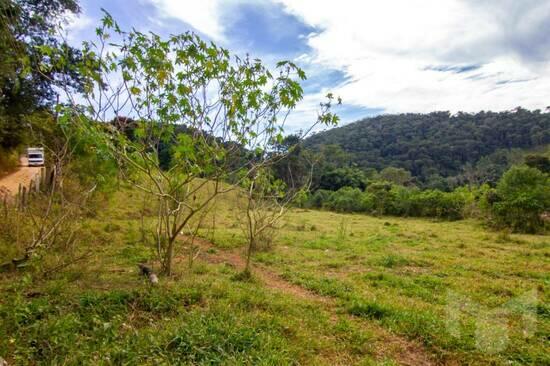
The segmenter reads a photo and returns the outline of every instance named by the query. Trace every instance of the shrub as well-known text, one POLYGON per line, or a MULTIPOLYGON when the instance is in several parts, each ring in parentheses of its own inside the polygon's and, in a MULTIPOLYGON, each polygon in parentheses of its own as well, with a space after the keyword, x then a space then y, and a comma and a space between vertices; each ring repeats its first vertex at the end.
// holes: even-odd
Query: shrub
POLYGON ((329 197, 334 193, 332 191, 324 190, 323 189, 319 189, 309 197, 308 203, 305 205, 306 207, 317 208, 322 208, 325 202, 329 201, 329 197))
POLYGON ((488 193, 487 201, 490 211, 495 222, 498 226, 503 226, 508 227, 515 231, 530 233, 540 232, 544 229, 545 224, 542 218, 543 213, 550 210, 550 180, 548 176, 537 169, 525 166, 514 166, 504 174, 498 183, 494 193, 488 193))
POLYGON ((393 196, 391 193, 392 185, 391 183, 383 182, 374 182, 368 186, 367 191, 368 193, 372 194, 374 207, 373 213, 381 215, 384 214, 389 214, 390 209, 389 211, 388 207, 392 206, 393 196))
POLYGON ((362 191, 356 188, 344 187, 335 192, 331 194, 329 199, 325 206, 330 209, 340 212, 360 212, 365 210, 362 206, 362 198, 363 194, 362 191))
POLYGON ((465 209, 468 204, 468 212, 473 212, 477 196, 481 196, 481 190, 472 190, 468 188, 459 188, 452 192, 445 192, 438 190, 426 190, 422 191, 415 187, 410 188, 385 182, 376 181, 370 184, 365 192, 361 192, 358 188, 344 187, 335 192, 323 190, 319 190, 309 197, 306 207, 325 208, 340 212, 365 212, 380 215, 426 217, 433 217, 443 219, 455 220, 463 218, 465 209))
POLYGON ((416 191, 411 197, 411 210, 410 212, 411 216, 432 217, 455 220, 463 217, 463 211, 466 201, 460 192, 444 192, 437 190, 416 191))

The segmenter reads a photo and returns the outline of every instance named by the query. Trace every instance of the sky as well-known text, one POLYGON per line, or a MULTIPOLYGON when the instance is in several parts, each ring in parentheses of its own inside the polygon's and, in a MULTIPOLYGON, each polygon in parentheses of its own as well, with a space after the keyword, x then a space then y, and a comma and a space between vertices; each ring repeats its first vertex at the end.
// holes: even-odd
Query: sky
POLYGON ((67 29, 69 39, 74 43, 94 38, 94 30, 102 15, 100 8, 107 10, 123 28, 150 31, 166 36, 191 30, 239 55, 249 54, 271 64, 279 60, 293 60, 307 72, 308 80, 303 84, 305 97, 288 121, 292 129, 309 125, 316 115, 319 103, 329 91, 343 99, 343 105, 336 111, 344 123, 379 114, 416 112, 427 113, 434 111, 466 112, 511 110, 519 106, 530 109, 546 109, 550 101, 550 0, 224 0, 81 0, 82 12, 67 29))

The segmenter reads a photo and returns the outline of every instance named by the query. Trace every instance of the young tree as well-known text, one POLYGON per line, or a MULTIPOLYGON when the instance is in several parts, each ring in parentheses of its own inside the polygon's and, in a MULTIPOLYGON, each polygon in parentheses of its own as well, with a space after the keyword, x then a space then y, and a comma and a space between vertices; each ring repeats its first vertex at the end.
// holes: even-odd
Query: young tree
MULTIPOLYGON (((302 97, 303 92, 299 82, 305 79, 305 73, 292 62, 281 61, 272 72, 257 59, 233 57, 227 50, 206 42, 189 32, 164 39, 153 33, 145 34, 135 31, 123 32, 110 16, 106 15, 97 31, 99 42, 86 43, 83 52, 85 62, 79 67, 86 82, 84 90, 85 108, 78 106, 73 95, 68 92, 68 97, 79 114, 79 122, 91 129, 102 129, 115 117, 123 115, 134 121, 135 126, 131 139, 117 128, 109 127, 109 133, 102 133, 104 142, 127 172, 126 178, 138 188, 146 192, 156 201, 157 211, 155 235, 155 247, 164 273, 170 276, 179 235, 196 232, 195 227, 202 220, 196 220, 218 194, 232 189, 251 176, 270 161, 270 150, 274 143, 282 140, 283 127, 288 114, 302 97), (170 160, 168 167, 161 161, 159 151, 164 150, 169 146, 170 160)), ((330 101, 324 105, 316 123, 335 124, 338 118, 330 113, 330 101)))
POLYGON ((256 167, 249 176, 242 181, 242 189, 239 196, 239 200, 244 218, 240 224, 246 237, 246 264, 242 274, 246 277, 251 277, 251 261, 253 253, 261 247, 267 248, 271 246, 280 220, 285 215, 290 204, 309 189, 311 182, 311 165, 309 176, 306 180, 292 180, 293 184, 289 185, 274 176, 272 166, 264 163, 256 167))

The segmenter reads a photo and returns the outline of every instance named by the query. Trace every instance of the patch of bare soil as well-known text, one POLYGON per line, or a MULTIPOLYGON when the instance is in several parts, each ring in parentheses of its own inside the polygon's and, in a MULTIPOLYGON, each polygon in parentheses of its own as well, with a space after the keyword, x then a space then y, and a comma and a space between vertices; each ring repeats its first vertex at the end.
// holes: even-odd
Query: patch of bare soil
POLYGON ((36 176, 40 174, 41 167, 29 167, 25 158, 22 158, 20 167, 14 172, 4 177, 0 178, 0 199, 3 199, 5 197, 11 197, 17 194, 19 189, 20 184, 24 187, 29 187, 30 183, 36 176))
MULTIPOLYGON (((401 365, 412 366, 435 365, 436 363, 431 356, 420 343, 411 341, 407 339, 394 334, 374 323, 351 316, 347 314, 348 319, 354 322, 358 322, 364 327, 374 332, 378 337, 375 344, 376 356, 381 359, 391 357, 401 365)), ((331 315, 331 319, 337 321, 337 304, 335 299, 314 293, 298 285, 291 283, 262 265, 255 264, 253 268, 253 274, 257 278, 267 287, 301 299, 317 302, 323 304, 326 309, 331 315)), ((244 254, 237 250, 223 250, 215 248, 213 244, 206 240, 201 238, 195 238, 194 243, 200 247, 200 258, 210 263, 220 264, 224 263, 238 269, 245 269, 245 264, 244 254)))

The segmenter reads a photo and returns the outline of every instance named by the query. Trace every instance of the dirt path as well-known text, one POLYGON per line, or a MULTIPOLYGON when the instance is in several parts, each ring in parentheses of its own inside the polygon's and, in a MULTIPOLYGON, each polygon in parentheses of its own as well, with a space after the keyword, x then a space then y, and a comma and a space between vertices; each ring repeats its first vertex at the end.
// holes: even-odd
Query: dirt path
MULTIPOLYGON (((344 315, 350 320, 359 324, 366 329, 373 331, 378 337, 375 344, 376 356, 383 360, 386 357, 391 357, 401 365, 410 366, 435 365, 433 359, 420 343, 411 341, 391 333, 377 324, 349 315, 344 315)), ((306 300, 317 302, 322 304, 326 311, 330 312, 332 320, 337 321, 338 305, 334 298, 319 295, 293 283, 287 281, 277 274, 262 265, 254 264, 253 273, 266 287, 306 300)), ((201 248, 200 258, 208 262, 219 264, 224 263, 239 269, 244 269, 245 263, 243 254, 238 250, 221 250, 206 240, 200 238, 196 238, 194 243, 201 248)))
POLYGON ((18 170, 4 177, 0 178, 0 198, 6 196, 10 197, 15 195, 18 193, 19 183, 26 187, 29 187, 31 180, 39 174, 40 174, 41 167, 29 167, 26 158, 21 158, 20 162, 20 166, 18 170))

